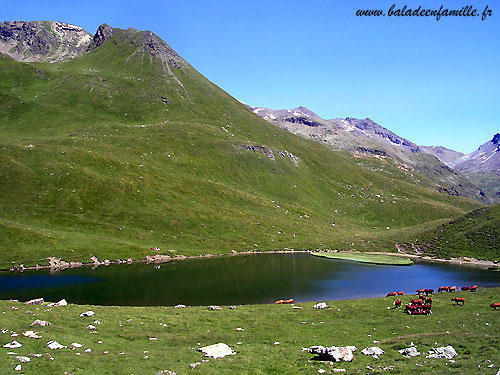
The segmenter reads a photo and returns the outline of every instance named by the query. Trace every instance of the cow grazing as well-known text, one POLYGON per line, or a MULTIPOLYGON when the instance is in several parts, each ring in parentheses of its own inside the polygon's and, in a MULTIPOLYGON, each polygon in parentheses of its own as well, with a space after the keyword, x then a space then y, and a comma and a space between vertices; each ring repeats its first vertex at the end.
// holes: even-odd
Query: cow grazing
POLYGON ((450 292, 454 292, 458 289, 457 288, 456 286, 453 286, 449 287, 448 291, 450 292))
POLYGON ((415 292, 420 295, 425 293, 425 289, 419 289, 415 292))
POLYGON ((411 299, 410 302, 411 304, 418 305, 422 305, 423 303, 424 302, 420 299, 411 299))
POLYGON ((463 291, 467 291, 476 292, 478 287, 475 285, 473 286, 469 286, 471 287, 467 286, 461 287, 462 292, 463 291))
POLYGON ((402 291, 397 292, 398 295, 404 295, 404 292, 402 291))
POLYGON ((395 296, 398 294, 395 292, 391 292, 387 294, 386 297, 395 296))
POLYGON ((447 291, 446 292, 450 291, 449 290, 449 287, 445 286, 442 286, 438 288, 438 291, 439 293, 447 291))
POLYGON ((495 310, 498 308, 500 308, 500 302, 498 302, 490 304, 490 307, 494 309, 495 310))
POLYGON ((451 298, 451 301, 455 302, 456 306, 457 305, 461 304, 463 306, 465 302, 465 298, 451 298))
POLYGON ((432 303, 432 298, 428 297, 422 297, 422 299, 420 299, 424 302, 423 303, 431 305, 432 303))
POLYGON ((424 292, 427 297, 430 293, 432 295, 434 294, 434 290, 432 289, 424 289, 424 292))
POLYGON ((274 303, 277 304, 283 304, 284 302, 284 300, 278 300, 274 303))
POLYGON ((395 300, 394 303, 395 308, 397 308, 401 307, 402 303, 403 302, 399 299, 397 300, 395 300))

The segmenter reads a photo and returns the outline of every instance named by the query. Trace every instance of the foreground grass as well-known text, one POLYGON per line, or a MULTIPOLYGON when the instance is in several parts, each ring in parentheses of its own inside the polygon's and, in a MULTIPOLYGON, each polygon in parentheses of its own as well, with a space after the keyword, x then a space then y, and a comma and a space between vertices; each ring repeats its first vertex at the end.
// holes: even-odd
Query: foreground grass
POLYGON ((341 252, 333 253, 317 252, 315 253, 311 253, 311 255, 325 258, 346 260, 364 263, 380 264, 391 265, 413 265, 413 261, 411 259, 388 255, 371 254, 361 253, 345 253, 341 252))
MULTIPOLYGON (((70 305, 66 307, 50 308, 9 301, 0 301, 1 329, 10 331, 1 334, 1 344, 17 339, 24 347, 12 351, 22 355, 38 353, 43 356, 22 364, 22 374, 153 374, 167 369, 180 374, 194 373, 215 374, 317 374, 319 369, 345 368, 348 373, 380 373, 384 367, 395 366, 389 373, 496 373, 500 364, 500 311, 492 311, 488 304, 500 300, 500 288, 480 290, 476 293, 457 293, 453 295, 467 298, 465 306, 453 306, 449 294, 434 295, 433 313, 429 316, 408 316, 401 311, 390 308, 394 299, 384 298, 328 302, 330 309, 316 310, 312 308, 313 303, 299 303, 300 310, 288 305, 244 305, 232 310, 225 307, 220 311, 209 311, 204 307, 189 307, 182 309, 168 307, 114 307, 70 305), (333 364, 311 360, 312 356, 300 349, 313 345, 354 345, 359 348, 352 363, 333 364), (201 362, 205 359, 196 348, 221 342, 231 346, 238 354, 226 358, 201 362), (453 363, 444 359, 426 359, 424 354, 432 347, 451 345, 459 352, 453 363), (51 322, 51 326, 35 328, 43 337, 38 340, 24 337, 20 334, 37 318, 51 322), (409 346, 412 341, 423 355, 410 359, 404 358, 396 350, 409 346), (50 340, 56 340, 64 346, 76 342, 84 345, 79 349, 48 350, 45 345, 50 340), (386 352, 377 360, 359 353, 364 347, 379 346, 386 352), (85 328, 95 320, 100 320, 96 334, 85 328), (96 313, 93 318, 80 318, 78 314, 91 309, 96 313), (202 362, 197 368, 192 370, 188 364, 202 362), (10 337, 11 331, 19 333, 19 337, 10 337), (235 331, 239 327, 245 331, 235 331)), ((9 349, 0 348, 0 373, 13 373, 18 362, 13 355, 8 355, 9 349)), ((407 302, 411 296, 404 296, 403 301, 407 302)))

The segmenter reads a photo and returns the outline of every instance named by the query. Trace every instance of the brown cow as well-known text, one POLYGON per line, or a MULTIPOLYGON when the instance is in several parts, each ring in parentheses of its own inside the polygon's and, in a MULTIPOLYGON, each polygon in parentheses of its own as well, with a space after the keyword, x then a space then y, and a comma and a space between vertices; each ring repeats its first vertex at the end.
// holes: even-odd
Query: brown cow
POLYGON ((399 299, 394 301, 395 308, 397 308, 401 307, 402 303, 402 300, 399 299))
POLYGON ((404 295, 404 292, 402 291, 397 292, 398 295, 404 295))
POLYGON ((387 294, 386 297, 392 296, 396 296, 398 294, 395 292, 391 292, 387 294))
POLYGON ((457 298, 453 297, 455 298, 451 298, 451 301, 453 301, 457 304, 455 305, 461 304, 463 306, 465 302, 465 298, 457 298))
POLYGON ((430 293, 432 295, 434 294, 434 290, 432 289, 424 289, 424 292, 427 297, 430 293))
POLYGON ((445 286, 442 286, 438 288, 438 291, 439 293, 447 291, 446 292, 450 291, 449 290, 449 287, 445 286))
POLYGON ((453 286, 449 287, 448 291, 450 292, 454 292, 458 289, 457 288, 456 286, 453 286))
POLYGON ((411 304, 418 305, 422 305, 423 303, 424 302, 420 299, 411 299, 410 302, 411 304))
POLYGON ((416 291, 418 295, 423 294, 425 293, 425 289, 419 289, 416 291))
POLYGON ((498 308, 500 308, 500 302, 496 302, 498 303, 494 303, 490 304, 490 307, 494 309, 495 310, 498 308))

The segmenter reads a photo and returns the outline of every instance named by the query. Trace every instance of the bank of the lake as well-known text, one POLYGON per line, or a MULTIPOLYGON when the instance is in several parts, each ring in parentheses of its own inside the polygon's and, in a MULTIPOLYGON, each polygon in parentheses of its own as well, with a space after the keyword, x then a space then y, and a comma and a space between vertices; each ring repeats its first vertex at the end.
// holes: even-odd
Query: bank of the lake
MULTIPOLYGON (((445 293, 433 296, 433 313, 428 316, 411 316, 392 308, 393 298, 329 301, 327 310, 315 310, 312 303, 300 303, 296 305, 238 305, 233 310, 224 305, 220 311, 210 311, 205 307, 112 307, 77 305, 49 308, 45 305, 31 306, 18 302, 0 301, 2 337, 2 345, 15 339, 24 346, 15 350, 0 348, 0 368, 3 373, 11 373, 20 362, 10 352, 29 357, 32 361, 22 364, 22 373, 45 375, 59 373, 98 374, 110 373, 155 374, 165 369, 180 374, 188 374, 197 371, 206 374, 298 374, 317 374, 319 369, 345 368, 348 373, 366 372, 369 365, 375 373, 391 367, 391 373, 495 373, 500 365, 500 311, 494 311, 488 306, 493 302, 500 302, 500 288, 486 288, 474 293, 458 292, 452 295, 445 293), (300 349, 313 345, 337 346, 355 345, 358 349, 352 362, 333 364, 311 360, 312 356, 300 349), (237 354, 221 359, 207 359, 195 349, 220 342, 227 343, 237 354), (443 359, 426 359, 425 355, 432 347, 452 345, 458 353, 453 362, 443 359), (69 347, 73 343, 83 344, 80 349, 50 350, 45 346, 50 339, 69 347), (361 354, 361 349, 372 346, 379 346, 386 352, 377 359, 361 354), (413 358, 404 358, 397 350, 408 347, 413 343, 422 355, 413 358), (22 337, 22 332, 30 329, 40 333, 41 339, 22 337), (451 296, 467 298, 464 306, 455 306, 450 300, 451 296), (29 327, 35 319, 48 321, 52 325, 44 327, 29 327), (94 317, 80 318, 79 314, 89 310, 95 311, 94 317), (97 334, 87 328, 89 324, 95 325, 97 334), (190 363, 200 363, 194 371, 190 367, 190 363), (12 338, 13 331, 20 335, 12 338), (29 354, 42 354, 34 358, 29 354)), ((412 296, 403 296, 403 302, 407 303, 412 296)))

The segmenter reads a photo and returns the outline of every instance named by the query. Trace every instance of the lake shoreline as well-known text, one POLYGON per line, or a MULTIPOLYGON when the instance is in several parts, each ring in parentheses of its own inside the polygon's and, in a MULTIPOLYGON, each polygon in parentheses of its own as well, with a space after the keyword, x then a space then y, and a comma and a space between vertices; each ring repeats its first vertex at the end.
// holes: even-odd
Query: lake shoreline
MULTIPOLYGON (((175 261, 194 259, 215 258, 215 257, 260 254, 278 254, 313 253, 319 252, 332 253, 336 251, 300 250, 286 249, 288 250, 260 251, 230 252, 228 253, 197 255, 187 256, 171 256, 163 254, 149 255, 142 259, 134 259, 120 260, 111 261, 107 259, 101 261, 94 257, 91 258, 93 262, 67 262, 59 258, 49 258, 49 265, 38 265, 25 267, 25 265, 13 266, 9 269, 0 269, 0 272, 18 272, 49 269, 52 271, 60 271, 82 267, 92 267, 96 268, 100 266, 131 264, 141 263, 152 264, 160 264, 175 261)), ((362 252, 338 251, 338 253, 357 254, 368 254, 394 256, 408 258, 418 262, 428 262, 447 263, 457 265, 464 265, 488 269, 489 268, 500 268, 499 262, 466 257, 462 257, 447 259, 443 259, 413 254, 384 252, 362 252)))

